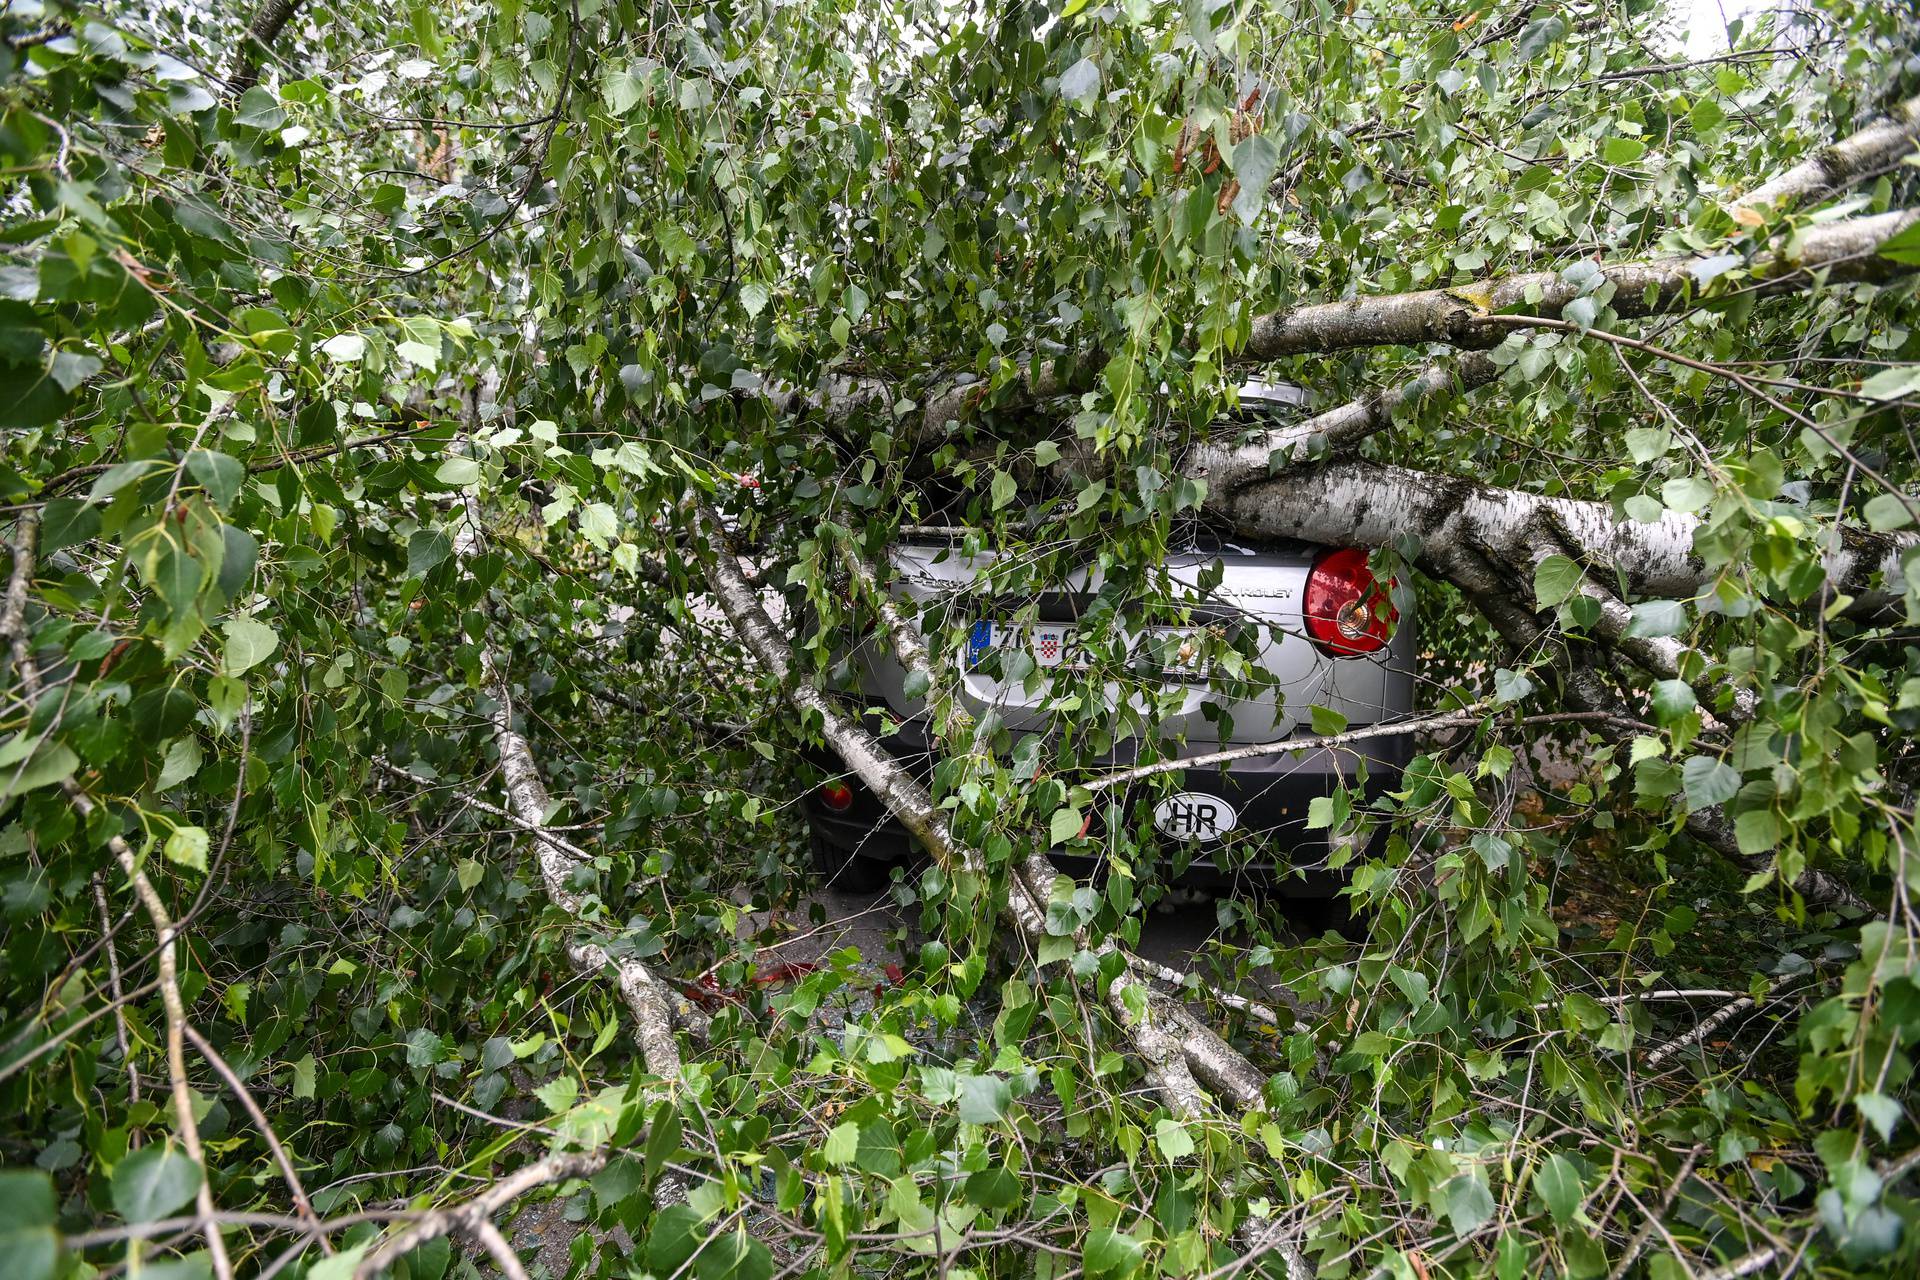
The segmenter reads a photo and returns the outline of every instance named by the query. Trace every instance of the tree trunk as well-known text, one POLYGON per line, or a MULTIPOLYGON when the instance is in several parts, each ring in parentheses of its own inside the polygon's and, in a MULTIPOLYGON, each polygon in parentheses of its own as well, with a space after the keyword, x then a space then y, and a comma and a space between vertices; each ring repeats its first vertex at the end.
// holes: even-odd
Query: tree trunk
MULTIPOLYGON (((1551 530, 1571 555, 1590 566, 1620 570, 1638 594, 1687 600, 1706 590, 1715 579, 1691 550, 1701 517, 1669 511, 1654 523, 1641 524, 1617 517, 1609 503, 1549 497, 1482 485, 1470 480, 1359 461, 1294 470, 1276 478, 1245 481, 1245 462, 1232 451, 1208 445, 1192 453, 1185 471, 1210 483, 1205 506, 1249 538, 1290 538, 1338 546, 1385 547, 1411 535, 1428 558, 1463 548, 1497 555, 1513 576, 1509 585, 1530 601, 1532 583, 1519 577, 1543 528, 1551 530)), ((1854 596, 1853 613, 1882 612, 1899 600, 1903 590, 1902 559, 1920 546, 1920 534, 1879 534, 1845 526, 1825 564, 1834 591, 1854 596)))

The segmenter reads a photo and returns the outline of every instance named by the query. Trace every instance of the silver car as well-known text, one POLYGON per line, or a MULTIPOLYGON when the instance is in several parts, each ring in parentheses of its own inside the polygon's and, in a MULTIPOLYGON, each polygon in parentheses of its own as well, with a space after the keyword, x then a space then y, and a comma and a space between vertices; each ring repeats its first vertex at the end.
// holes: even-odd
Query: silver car
MULTIPOLYGON (((1144 738, 1160 761, 1312 735, 1315 706, 1353 728, 1407 716, 1414 706, 1414 626, 1395 611, 1362 550, 1304 545, 1255 551, 1221 541, 1196 540, 1167 558, 1157 590, 1127 600, 1123 625, 1097 571, 1084 568, 1065 575, 1056 591, 1012 595, 997 588, 993 552, 967 553, 957 533, 895 547, 896 592, 918 613, 923 630, 965 638, 954 655, 959 698, 976 719, 992 713, 1014 737, 1059 733, 1057 695, 1089 686, 1135 730, 1096 754, 1098 767, 1123 768, 1141 758, 1144 738), (1126 675, 1092 684, 1082 673, 1096 664, 1126 675)), ((1407 737, 1379 737, 1338 750, 1267 754, 1171 772, 1111 793, 1137 821, 1150 805, 1152 826, 1180 877, 1203 882, 1254 872, 1292 897, 1328 897, 1345 881, 1327 866, 1326 832, 1307 827, 1309 803, 1343 785, 1375 794, 1395 786, 1411 751, 1407 737)), ((910 851, 907 835, 837 760, 823 754, 818 762, 830 777, 807 798, 815 862, 829 882, 850 889, 876 888, 910 851)), ((899 727, 884 740, 890 751, 926 778, 932 767, 924 702, 907 694, 906 675, 881 637, 866 637, 850 653, 861 697, 899 727)), ((1097 860, 1102 831, 1091 818, 1083 840, 1055 853, 1097 860)))

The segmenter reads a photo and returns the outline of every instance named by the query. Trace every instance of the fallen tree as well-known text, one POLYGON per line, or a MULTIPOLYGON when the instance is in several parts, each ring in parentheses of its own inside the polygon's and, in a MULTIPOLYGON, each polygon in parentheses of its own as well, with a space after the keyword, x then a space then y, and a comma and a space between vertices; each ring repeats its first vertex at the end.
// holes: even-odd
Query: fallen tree
MULTIPOLYGON (((24 1280, 116 1273, 673 1276, 1446 1277, 1909 1274, 1913 1269, 1920 654, 1913 632, 1920 510, 1916 19, 1907 7, 1841 0, 1750 15, 1724 49, 1681 55, 1657 5, 1053 6, 941 7, 831 0, 652 9, 533 0, 496 13, 427 3, 307 18, 296 3, 101 16, 54 1, 0 11, 0 159, 14 220, 0 248, 0 522, 13 558, 0 611, 10 680, 0 697, 0 1253, 24 1280), (1367 547, 1417 645, 1412 693, 1301 645, 1290 676, 1259 659, 1260 632, 1195 596, 1242 549, 1311 565, 1322 547, 1367 547), (1347 937, 1281 892, 1199 891, 1153 811, 1214 768, 1324 762, 1368 761, 1210 853, 1216 878, 1291 871, 1305 840, 1344 882, 1347 937), (808 818, 844 801, 843 836, 895 817, 927 853, 870 900, 819 885, 808 818), (970 663, 972 623, 1073 610, 1085 661, 970 663), (927 705, 907 735, 861 696, 854 645, 927 705), (1287 741, 1249 741, 1247 703, 1298 726, 1287 741), (981 700, 979 679, 1022 690, 1017 716, 981 700), (889 580, 902 546, 941 589, 889 580), (1157 670, 1141 635, 1191 650, 1157 670)), ((1265 581, 1277 617, 1308 619, 1291 568, 1265 581)))

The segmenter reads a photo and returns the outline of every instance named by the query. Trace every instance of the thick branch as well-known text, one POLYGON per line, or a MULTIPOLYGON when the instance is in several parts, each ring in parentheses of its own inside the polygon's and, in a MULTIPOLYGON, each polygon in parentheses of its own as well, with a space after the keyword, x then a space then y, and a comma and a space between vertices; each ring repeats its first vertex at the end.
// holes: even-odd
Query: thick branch
MULTIPOLYGON (((1570 554, 1590 565, 1619 570, 1639 594, 1688 600, 1708 589, 1715 577, 1692 552, 1701 517, 1667 510, 1657 522, 1642 524, 1617 517, 1609 503, 1546 497, 1403 468, 1354 461, 1289 472, 1283 477, 1234 485, 1235 465, 1231 451, 1202 449, 1191 458, 1187 473, 1209 481, 1206 507, 1247 537, 1292 538, 1329 545, 1385 547, 1410 534, 1430 558, 1460 549, 1491 552, 1507 562, 1512 573, 1529 564, 1539 528, 1553 528, 1570 554), (1224 469, 1228 483, 1215 483, 1215 468, 1224 469)), ((1920 545, 1920 534, 1876 534, 1844 525, 1825 564, 1833 590, 1854 597, 1853 612, 1877 613, 1896 601, 1903 590, 1902 557, 1920 545)))
MULTIPOLYGON (((193 1096, 185 1061, 186 1010, 177 975, 177 928, 163 900, 144 873, 133 850, 119 834, 113 834, 106 843, 129 880, 155 931, 158 980, 166 1022, 166 1052, 176 1124, 184 1154, 200 1168, 202 1176, 195 1196, 198 1225, 206 1238, 211 1269, 217 1280, 232 1280, 233 1273, 212 1194, 205 1155, 192 1107, 193 1096)), ((23 620, 24 602, 36 565, 38 521, 35 513, 23 513, 15 531, 12 572, 4 606, 0 606, 0 625, 5 629, 23 692, 31 704, 41 692, 39 674, 26 639, 23 620)), ((61 785, 84 824, 98 806, 71 777, 61 785)))
POLYGON ((916 407, 894 425, 914 449, 939 443, 992 395, 1001 411, 1017 411, 1077 390, 1081 384, 1070 379, 1064 361, 1046 360, 1019 365, 1011 382, 995 391, 988 380, 973 374, 939 379, 919 391, 917 402, 909 388, 899 381, 870 377, 836 377, 807 390, 788 387, 766 388, 762 394, 775 412, 788 415, 810 415, 830 425, 843 425, 868 416, 879 422, 895 422, 895 407, 904 399, 916 407))
MULTIPOLYGON (((188 1026, 184 1001, 179 986, 177 962, 177 928, 157 891, 142 871, 132 848, 117 834, 108 839, 109 848, 128 877, 155 930, 160 989, 166 1021, 166 1051, 176 1125, 184 1154, 203 1170, 196 1196, 196 1215, 207 1242, 213 1273, 220 1280, 231 1280, 233 1273, 212 1195, 204 1150, 192 1109, 193 1095, 186 1068, 185 1041, 188 1026)), ((64 785, 69 800, 84 820, 96 810, 92 799, 70 779, 64 785)))
POLYGON ((1766 182, 1738 200, 1734 205, 1770 212, 1784 204, 1799 204, 1829 196, 1857 181, 1896 165, 1920 143, 1920 96, 1901 102, 1886 120, 1876 122, 1842 140, 1823 147, 1810 158, 1766 182))
POLYGON ((259 82, 263 57, 268 53, 298 8, 298 0, 264 0, 250 23, 241 43, 230 84, 231 96, 236 99, 259 82))
MULTIPOLYGON (((549 900, 577 922, 584 918, 586 902, 571 886, 580 851, 548 830, 546 822, 551 803, 527 740, 513 727, 511 693, 492 649, 481 650, 481 666, 494 709, 490 716, 503 775, 503 785, 515 823, 534 836, 538 866, 549 900)), ((612 968, 623 1000, 634 1017, 636 1042, 649 1072, 668 1081, 680 1079, 683 1065, 673 1031, 674 992, 642 962, 630 956, 616 958, 597 942, 568 942, 565 954, 576 971, 589 978, 612 968)), ((466 506, 467 524, 455 541, 455 555, 464 563, 472 554, 481 524, 477 504, 469 495, 466 506)))
POLYGON ((38 510, 30 508, 21 512, 16 522, 12 546, 12 566, 4 599, 0 603, 0 638, 6 642, 9 653, 24 685, 31 665, 25 618, 25 607, 33 576, 36 559, 35 553, 39 516, 38 510))
POLYGON ((1322 449, 1331 455, 1347 451, 1364 438, 1386 428, 1398 414, 1454 394, 1466 394, 1498 380, 1500 369, 1489 357, 1474 352, 1455 362, 1438 362, 1425 366, 1406 382, 1364 396, 1259 437, 1233 451, 1234 472, 1250 478, 1270 472, 1277 452, 1280 462, 1301 461, 1322 449))
MULTIPOLYGON (((1304 305, 1256 317, 1244 356, 1264 360, 1368 346, 1443 343, 1462 348, 1490 348, 1502 342, 1512 325, 1488 322, 1490 314, 1559 316, 1565 306, 1592 291, 1594 279, 1541 270, 1457 287, 1304 305)), ((1768 295, 1805 290, 1817 271, 1836 281, 1878 281, 1912 269, 1877 254, 1880 244, 1920 220, 1920 212, 1905 210, 1807 228, 1795 242, 1780 240, 1749 263, 1755 294, 1768 295)), ((1599 267, 1600 276, 1615 287, 1610 305, 1623 319, 1665 312, 1694 301, 1698 286, 1695 272, 1704 258, 1687 256, 1599 267)))

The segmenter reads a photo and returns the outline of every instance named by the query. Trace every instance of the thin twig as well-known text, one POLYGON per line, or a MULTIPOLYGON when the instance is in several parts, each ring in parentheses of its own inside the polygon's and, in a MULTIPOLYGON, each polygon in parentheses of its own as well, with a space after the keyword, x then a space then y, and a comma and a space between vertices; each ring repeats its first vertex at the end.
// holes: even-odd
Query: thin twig
POLYGON ((303 1185, 287 1153, 259 1105, 238 1075, 197 1029, 188 1024, 183 1030, 197 1049, 223 1079, 247 1112, 264 1139, 286 1183, 297 1214, 309 1223, 309 1230, 325 1254, 332 1255, 335 1251, 312 1207, 303 1185))
POLYGON ((354 1270, 354 1280, 369 1280, 406 1254, 432 1240, 456 1233, 473 1234, 491 1249, 482 1229, 491 1227, 490 1216, 533 1189, 557 1181, 591 1176, 605 1166, 608 1158, 606 1151, 555 1154, 521 1167, 454 1208, 427 1213, 369 1253, 354 1270))

